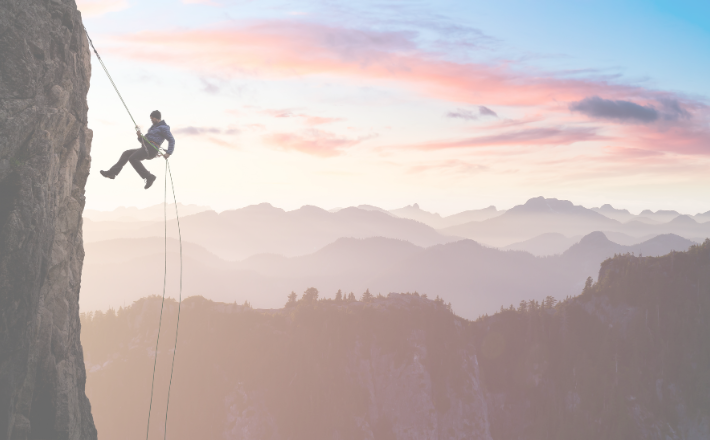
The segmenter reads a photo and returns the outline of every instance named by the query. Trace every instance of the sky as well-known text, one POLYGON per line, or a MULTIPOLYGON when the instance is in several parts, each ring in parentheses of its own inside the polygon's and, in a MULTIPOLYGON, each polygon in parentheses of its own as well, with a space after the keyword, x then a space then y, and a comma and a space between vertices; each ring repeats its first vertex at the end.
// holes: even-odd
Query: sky
MULTIPOLYGON (((671 209, 691 214, 710 210, 710 84, 706 81, 710 65, 710 1, 605 0, 393 1, 150 0, 76 0, 87 29, 136 120, 144 131, 150 127, 149 112, 158 109, 176 137, 175 155, 170 159, 178 201, 226 210, 265 202, 289 210, 312 204, 326 209, 366 204, 392 209, 418 202, 422 209, 447 215, 494 205, 503 210, 538 196, 570 200, 590 208, 607 203, 633 211, 671 209)), ((93 55, 88 124, 93 131, 92 170, 87 186, 87 209, 110 210, 122 205, 144 207, 162 203, 165 163, 160 157, 145 164, 159 179, 148 191, 130 165, 114 180, 104 179, 97 170, 110 168, 123 150, 137 147, 132 122, 93 55)))

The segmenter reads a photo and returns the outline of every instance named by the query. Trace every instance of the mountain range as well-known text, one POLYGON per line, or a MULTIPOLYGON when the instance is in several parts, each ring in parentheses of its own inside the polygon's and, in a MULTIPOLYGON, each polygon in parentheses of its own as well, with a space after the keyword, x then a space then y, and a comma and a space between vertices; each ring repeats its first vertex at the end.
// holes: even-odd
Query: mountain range
MULTIPOLYGON (((271 253, 289 257, 312 253, 341 237, 364 238, 379 236, 408 241, 414 245, 426 247, 454 241, 458 238, 441 234, 429 226, 413 220, 400 218, 379 211, 354 208, 346 208, 333 213, 310 205, 288 212, 267 204, 260 204, 236 210, 220 212, 208 211, 180 218, 180 226, 184 240, 206 247, 211 252, 227 260, 240 260, 256 254, 271 253)), ((100 222, 86 221, 84 227, 85 242, 91 242, 117 238, 139 238, 164 236, 164 226, 162 222, 100 222)), ((168 237, 177 238, 179 233, 176 221, 168 221, 168 237)))
MULTIPOLYGON (((663 235, 633 246, 625 246, 610 242, 603 233, 596 232, 586 236, 562 254, 548 257, 537 257, 522 251, 504 251, 483 246, 469 239, 424 248, 405 241, 379 237, 363 239, 341 238, 311 254, 294 257, 266 254, 256 255, 237 262, 225 261, 199 245, 183 242, 184 296, 200 295, 213 300, 242 303, 246 301, 259 308, 276 308, 282 306, 291 291, 302 292, 313 286, 330 298, 339 290, 359 296, 368 288, 372 293, 407 292, 441 296, 460 316, 472 319, 526 299, 542 299, 549 295, 561 298, 578 294, 589 276, 594 276, 600 262, 616 254, 662 255, 674 250, 682 252, 694 243, 675 235, 663 235)), ((82 285, 81 307, 84 312, 128 305, 142 297, 161 293, 164 273, 164 241, 160 238, 120 239, 86 244, 86 255, 82 285)), ((171 238, 168 242, 168 295, 177 299, 179 284, 179 242, 171 238)))
MULTIPOLYGON (((525 250, 539 256, 559 254, 583 236, 594 231, 604 231, 609 238, 620 244, 633 245, 662 234, 675 234, 699 243, 710 235, 710 222, 697 222, 704 214, 693 217, 659 211, 648 217, 616 216, 626 222, 607 217, 618 211, 608 205, 592 209, 577 206, 568 201, 538 197, 505 211, 499 211, 494 207, 464 212, 447 218, 421 210, 417 204, 391 211, 367 205, 329 211, 308 205, 290 212, 264 204, 219 213, 208 211, 183 216, 181 223, 186 240, 200 245, 226 260, 240 260, 257 254, 270 253, 290 257, 311 253, 342 237, 360 238, 381 237, 405 240, 422 248, 468 238, 488 246, 511 250, 525 250), (445 225, 451 223, 457 223, 437 230, 430 224, 445 225), (671 221, 659 222, 672 217, 671 221)), ((164 228, 161 221, 100 221, 85 219, 84 236, 87 242, 101 241, 114 238, 141 238, 163 236, 164 228)), ((178 238, 177 224, 173 219, 168 226, 169 237, 178 238)), ((143 213, 144 217, 155 214, 156 206, 143 213)))
MULTIPOLYGON (((502 247, 550 233, 562 234, 566 238, 588 234, 593 231, 601 231, 613 233, 619 233, 638 238, 672 233, 699 242, 710 235, 710 222, 700 223, 688 215, 679 215, 664 223, 648 218, 635 218, 624 223, 618 220, 610 218, 595 210, 576 205, 569 201, 539 197, 528 200, 525 204, 516 206, 499 216, 482 221, 474 221, 438 230, 444 234, 472 239, 491 246, 502 247)), ((668 218, 673 217, 662 212, 657 218, 668 218)))

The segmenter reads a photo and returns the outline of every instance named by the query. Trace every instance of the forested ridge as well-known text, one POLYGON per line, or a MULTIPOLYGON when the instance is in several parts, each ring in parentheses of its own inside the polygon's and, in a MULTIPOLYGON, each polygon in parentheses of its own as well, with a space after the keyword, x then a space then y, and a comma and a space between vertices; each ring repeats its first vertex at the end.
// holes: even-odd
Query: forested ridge
POLYGON ((593 284, 590 279, 581 295, 556 304, 530 302, 477 321, 473 327, 483 380, 490 395, 490 417, 492 438, 559 439, 609 439, 708 438, 710 404, 710 240, 685 252, 674 252, 662 257, 643 257, 631 255, 618 255, 602 263, 598 282, 593 284))
MULTIPOLYGON (((705 439, 709 437, 710 391, 710 240, 685 252, 658 257, 618 255, 602 263, 598 282, 589 281, 579 296, 561 300, 527 301, 471 322, 454 315, 442 299, 431 300, 419 294, 362 295, 338 294, 335 299, 319 299, 317 289, 289 296, 283 309, 256 310, 246 305, 215 303, 196 296, 184 301, 169 427, 175 438, 218 437, 240 434, 247 438, 360 438, 626 439, 705 439)), ((83 316, 83 341, 89 377, 87 386, 99 430, 109 438, 122 438, 144 430, 146 409, 138 403, 147 401, 160 298, 143 298, 128 308, 83 316)), ((162 334, 156 382, 156 407, 162 406, 165 376, 174 336, 168 331, 162 334)), ((166 302, 165 329, 173 329, 176 304, 166 302)))

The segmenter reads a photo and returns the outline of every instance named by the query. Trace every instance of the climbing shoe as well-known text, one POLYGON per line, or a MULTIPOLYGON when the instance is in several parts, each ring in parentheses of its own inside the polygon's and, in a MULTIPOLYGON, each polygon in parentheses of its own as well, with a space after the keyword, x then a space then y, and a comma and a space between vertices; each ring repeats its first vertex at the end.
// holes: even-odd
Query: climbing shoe
POLYGON ((110 179, 114 179, 115 178, 115 174, 114 174, 109 171, 105 171, 101 170, 100 173, 103 176, 110 179))
POLYGON ((145 179, 146 181, 145 187, 143 188, 147 189, 150 188, 156 179, 156 176, 155 176, 151 174, 145 179))

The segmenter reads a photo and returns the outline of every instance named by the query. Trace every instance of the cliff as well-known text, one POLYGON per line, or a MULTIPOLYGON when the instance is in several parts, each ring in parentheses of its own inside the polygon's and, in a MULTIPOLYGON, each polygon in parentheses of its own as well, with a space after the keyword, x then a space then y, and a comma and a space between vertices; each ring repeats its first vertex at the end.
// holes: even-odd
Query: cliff
POLYGON ((73 0, 3 0, 0 4, 0 179, 0 439, 95 439, 97 435, 84 389, 86 376, 80 339, 79 292, 83 258, 82 217, 85 184, 89 173, 91 132, 87 127, 87 95, 90 77, 90 57, 80 15, 73 0))

